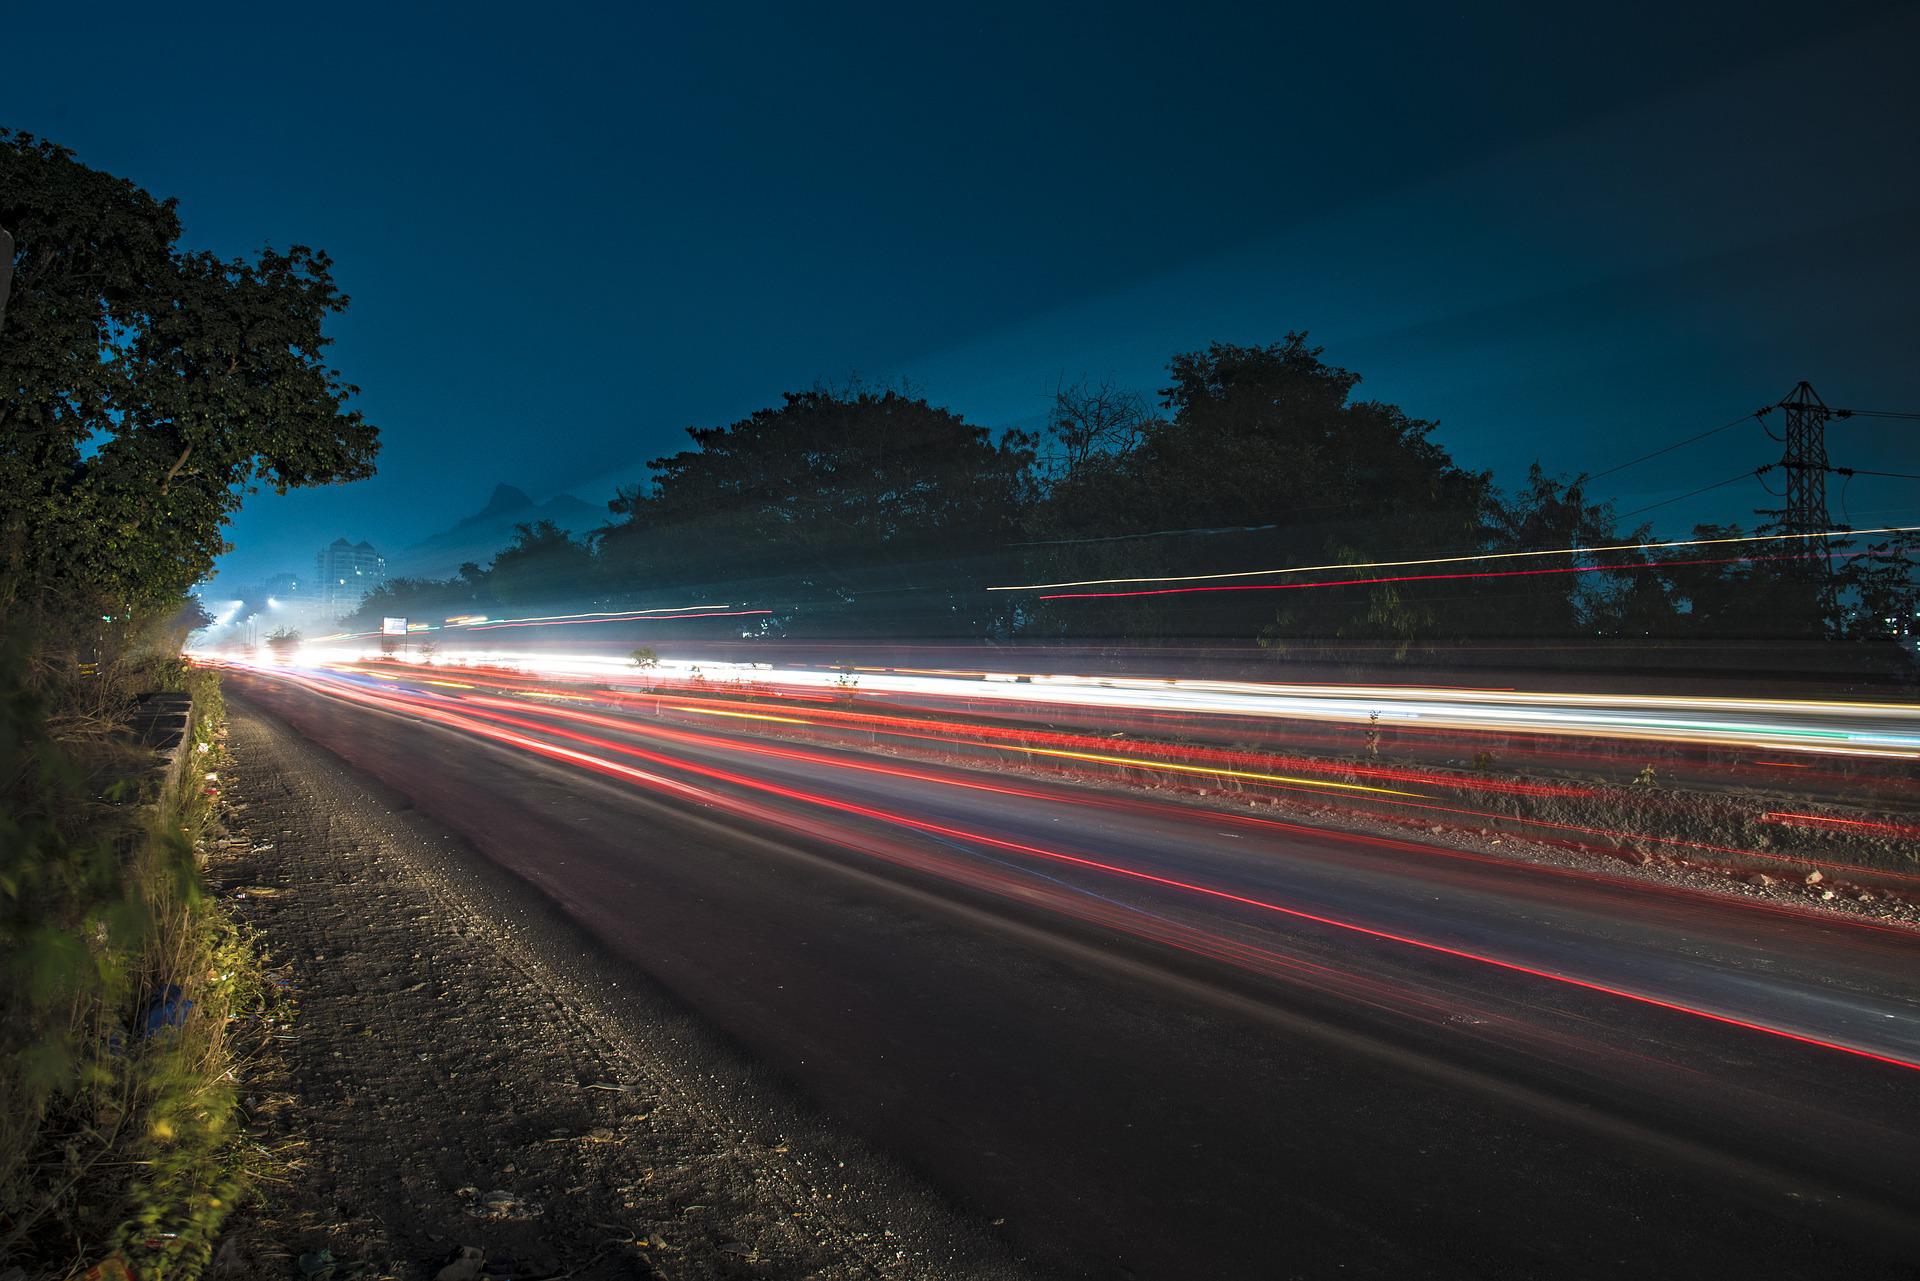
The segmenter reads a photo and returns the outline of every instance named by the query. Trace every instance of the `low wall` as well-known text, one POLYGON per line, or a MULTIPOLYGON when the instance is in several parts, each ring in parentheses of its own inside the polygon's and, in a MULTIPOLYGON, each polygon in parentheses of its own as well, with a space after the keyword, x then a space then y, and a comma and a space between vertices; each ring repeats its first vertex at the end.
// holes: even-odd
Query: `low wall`
POLYGON ((136 741, 155 752, 160 759, 156 766, 157 797, 171 796, 180 785, 190 765, 194 709, 191 694, 183 693, 155 693, 142 696, 129 719, 129 727, 136 741))

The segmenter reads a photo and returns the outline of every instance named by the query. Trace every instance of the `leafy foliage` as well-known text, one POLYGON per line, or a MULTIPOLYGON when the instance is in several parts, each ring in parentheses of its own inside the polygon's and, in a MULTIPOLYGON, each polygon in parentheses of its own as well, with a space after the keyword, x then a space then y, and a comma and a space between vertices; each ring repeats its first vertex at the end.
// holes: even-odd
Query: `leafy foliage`
POLYGON ((618 590, 776 599, 791 626, 818 632, 863 625, 970 635, 1006 624, 985 592, 980 550, 1000 548, 1014 536, 1031 487, 1035 439, 1014 431, 997 440, 952 412, 896 390, 790 392, 780 404, 725 427, 688 429, 697 448, 651 462, 652 488, 625 491, 611 506, 621 518, 601 536, 608 584, 618 590))
MULTIPOLYGON (((1013 432, 997 442, 956 415, 899 392, 810 390, 726 427, 690 430, 695 448, 652 462, 653 484, 619 495, 613 524, 585 543, 551 526, 524 526, 487 570, 471 564, 446 582, 395 582, 365 603, 359 621, 594 601, 607 608, 741 601, 774 606, 785 634, 992 637, 1019 633, 1145 640, 1213 635, 1335 657, 1405 658, 1465 643, 1502 642, 1511 655, 1539 642, 1730 639, 1766 647, 1906 635, 1920 625, 1910 542, 1838 548, 1831 598, 1823 596, 1800 546, 1769 537, 1717 548, 1650 548, 1651 528, 1621 530, 1609 504, 1591 499, 1584 476, 1552 476, 1537 462, 1513 493, 1500 493, 1486 473, 1462 469, 1434 439, 1435 424, 1355 393, 1360 382, 1296 333, 1269 347, 1213 346, 1172 359, 1160 417, 1136 393, 1086 381, 1055 391, 1044 456, 1033 436, 1013 432), (1083 581, 1264 570, 1291 565, 1357 566, 1291 576, 1277 592, 1216 580, 1208 591, 1048 600, 981 591, 991 581, 1083 581), (1429 559, 1571 549, 1575 554, 1432 564, 1429 559)), ((660 624, 680 636, 733 622, 660 624)), ((1696 538, 1740 536, 1736 528, 1700 527, 1696 538)))
POLYGON ((494 557, 485 581, 493 599, 505 605, 531 605, 545 602, 575 600, 592 590, 594 566, 590 547, 545 518, 531 524, 517 524, 514 541, 494 557))
MULTIPOLYGON (((129 772, 139 761, 107 739, 62 740, 54 732, 55 692, 23 682, 23 664, 0 666, 0 955, 0 1230, 0 1254, 63 1275, 76 1247, 97 1258, 113 1248, 138 1261, 141 1276, 196 1275, 244 1181, 224 1039, 227 1016, 248 1006, 258 967, 247 944, 201 894, 194 841, 208 817, 208 799, 196 783, 157 793, 158 779, 129 772), (150 1014, 173 993, 173 1014, 157 1032, 150 1014)), ((181 672, 199 712, 188 763, 211 761, 222 705, 210 672, 181 672)))
MULTIPOLYGON (((1218 572, 1402 555, 1409 548, 1473 544, 1483 539, 1493 497, 1489 476, 1461 469, 1429 436, 1435 426, 1386 403, 1355 399, 1359 375, 1326 363, 1300 332, 1261 348, 1219 344, 1173 357, 1163 398, 1171 418, 1142 423, 1138 445, 1087 457, 1056 484, 1034 518, 1036 549, 1025 572, 1032 579, 1067 580, 1193 573, 1197 564, 1218 572)), ((1274 617, 1275 605, 1262 593, 1220 593, 1103 601, 1075 600, 1042 610, 1038 621, 1045 630, 1098 635, 1251 635, 1274 617)), ((1402 636, 1421 630, 1427 609, 1412 592, 1391 588, 1320 593, 1286 604, 1279 627, 1288 633, 1402 636)))
POLYGON ((16 237, 15 277, 0 354, 0 605, 15 629, 74 631, 77 623, 169 604, 208 572, 225 545, 220 534, 250 483, 281 490, 369 476, 377 446, 377 430, 347 405, 354 391, 325 361, 324 322, 347 306, 325 254, 302 246, 231 260, 181 249, 175 205, 82 164, 68 151, 25 134, 0 130, 0 220, 16 237))
POLYGON ((201 720, 187 766, 211 759, 220 699, 210 673, 185 670, 178 653, 188 631, 209 621, 182 598, 224 548, 222 529, 251 484, 283 490, 370 475, 377 434, 348 403, 354 392, 325 361, 325 322, 346 307, 325 254, 300 246, 229 260, 181 248, 175 206, 26 134, 0 130, 0 221, 16 240, 13 286, 0 338, 0 1255, 45 1275, 66 1275, 115 1248, 148 1277, 197 1274, 240 1182, 224 1026, 255 969, 245 944, 201 894, 194 838, 208 818, 208 789, 165 785, 119 733, 134 693, 190 687, 201 720), (159 1031, 150 1018, 156 1002, 171 1005, 159 1031))

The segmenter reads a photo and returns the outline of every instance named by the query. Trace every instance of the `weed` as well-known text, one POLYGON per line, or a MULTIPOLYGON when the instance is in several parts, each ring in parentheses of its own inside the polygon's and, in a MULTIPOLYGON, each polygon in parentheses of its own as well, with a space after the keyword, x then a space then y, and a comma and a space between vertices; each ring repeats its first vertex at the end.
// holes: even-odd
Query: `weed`
POLYGON ((218 1227, 250 1179, 238 1132, 229 1020, 259 1003, 259 969, 250 944, 202 890, 196 846, 212 819, 213 796, 198 780, 219 768, 218 730, 223 711, 215 676, 176 663, 138 678, 194 693, 197 713, 186 784, 163 789, 154 770, 128 775, 129 754, 107 737, 49 715, 47 691, 18 678, 0 689, 0 850, 0 978, 6 995, 0 1018, 0 1255, 40 1273, 60 1274, 113 1257, 132 1265, 141 1277, 195 1276, 210 1256, 218 1227))

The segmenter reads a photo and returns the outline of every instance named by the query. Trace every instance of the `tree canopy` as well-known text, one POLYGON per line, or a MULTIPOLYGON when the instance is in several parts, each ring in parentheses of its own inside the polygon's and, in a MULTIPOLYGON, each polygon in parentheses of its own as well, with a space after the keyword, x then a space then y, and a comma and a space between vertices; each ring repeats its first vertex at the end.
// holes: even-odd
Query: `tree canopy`
POLYGON ((22 133, 0 130, 0 221, 15 238, 15 274, 0 347, 0 607, 14 623, 42 627, 96 615, 116 616, 166 603, 206 575, 224 546, 222 529, 252 483, 285 490, 371 475, 378 433, 349 403, 356 390, 326 363, 324 324, 347 307, 325 254, 300 245, 230 260, 182 248, 175 204, 82 164, 67 150, 22 133))
POLYGON ((996 440, 950 411, 896 390, 798 391, 730 426, 688 429, 696 448, 651 461, 651 485, 626 491, 610 506, 620 519, 605 531, 601 547, 610 581, 619 587, 759 600, 824 628, 856 611, 904 626, 940 626, 953 633, 991 626, 979 552, 1000 549, 1015 536, 1033 479, 1034 437, 1013 431, 996 440))
MULTIPOLYGON (((1162 402, 1170 417, 1146 421, 1129 445, 1079 462, 1036 511, 1029 577, 1060 581, 1252 570, 1275 565, 1406 556, 1411 548, 1476 544, 1484 537, 1494 491, 1488 474, 1462 469, 1429 437, 1435 425, 1382 402, 1354 398, 1360 376, 1321 360, 1322 352, 1297 331, 1271 346, 1213 345, 1172 358, 1162 402)), ((1276 611, 1267 593, 1218 593, 1069 601, 1039 607, 1041 626, 1082 635, 1254 634, 1276 611)), ((1382 587, 1356 609, 1352 593, 1289 602, 1287 612, 1308 628, 1329 635, 1371 610, 1396 609, 1393 590, 1382 587)))

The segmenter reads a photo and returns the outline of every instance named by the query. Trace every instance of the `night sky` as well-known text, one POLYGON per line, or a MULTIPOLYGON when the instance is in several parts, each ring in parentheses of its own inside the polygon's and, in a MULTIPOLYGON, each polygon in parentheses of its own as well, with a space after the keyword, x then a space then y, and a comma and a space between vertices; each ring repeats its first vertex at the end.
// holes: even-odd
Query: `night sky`
MULTIPOLYGON (((232 254, 298 241, 328 249, 353 303, 332 350, 385 439, 375 481, 248 502, 223 570, 237 579, 311 566, 313 550, 340 534, 395 550, 482 506, 497 481, 600 502, 695 425, 721 424, 821 378, 907 379, 984 426, 1035 425, 1056 382, 1086 375, 1155 390, 1166 356, 1210 341, 1266 342, 1303 327, 1374 394, 1432 419, 1459 460, 1514 481, 1535 456, 1555 471, 1598 470, 1768 403, 1804 376, 1834 405, 1920 411, 1919 6, 1796 4, 1595 7, 1579 22, 1557 5, 1485 6, 1465 20, 1439 6, 965 6, 627 6, 601 14, 566 6, 309 6, 16 8, 4 19, 0 122, 73 147, 84 161, 180 199, 187 244, 232 254)), ((1779 457, 1754 425, 1606 479, 1625 512, 1779 457)), ((1829 430, 1836 464, 1920 472, 1914 424, 1853 422, 1829 430)), ((1844 492, 1855 525, 1920 521, 1920 482, 1858 478, 1844 492)), ((1647 513, 1667 533, 1700 519, 1743 520, 1767 497, 1750 481, 1647 513)))

